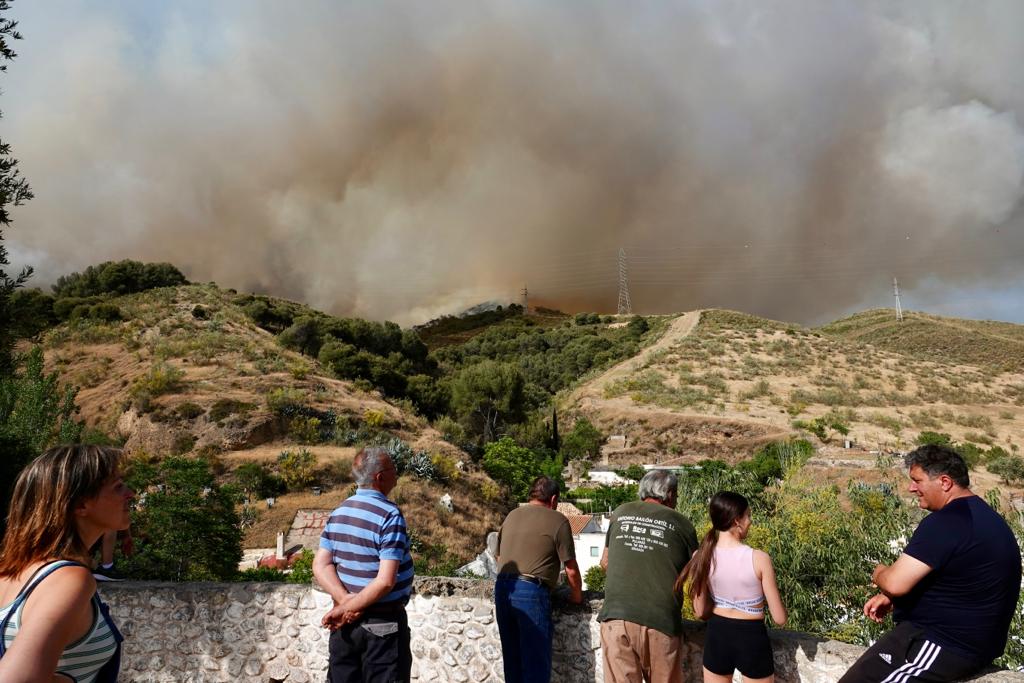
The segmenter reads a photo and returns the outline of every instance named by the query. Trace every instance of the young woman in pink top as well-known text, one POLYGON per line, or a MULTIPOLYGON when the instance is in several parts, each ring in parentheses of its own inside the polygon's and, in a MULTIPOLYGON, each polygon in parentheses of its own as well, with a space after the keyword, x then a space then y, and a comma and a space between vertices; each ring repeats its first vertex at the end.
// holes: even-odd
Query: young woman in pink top
POLYGON ((711 528, 676 582, 679 593, 685 588, 693 603, 695 614, 708 622, 703 653, 703 673, 705 683, 729 683, 738 669, 748 683, 774 683, 773 653, 764 623, 764 609, 766 605, 775 624, 780 627, 786 623, 787 613, 779 594, 773 565, 768 555, 743 543, 752 524, 748 500, 740 494, 725 491, 715 494, 710 503, 711 528))

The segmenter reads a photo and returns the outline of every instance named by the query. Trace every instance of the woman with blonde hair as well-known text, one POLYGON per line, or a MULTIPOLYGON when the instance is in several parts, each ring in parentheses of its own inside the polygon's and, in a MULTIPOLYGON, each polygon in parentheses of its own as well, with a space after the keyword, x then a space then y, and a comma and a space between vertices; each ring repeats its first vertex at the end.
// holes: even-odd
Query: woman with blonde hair
POLYGON ((739 494, 723 490, 711 498, 709 509, 712 527, 705 536, 700 546, 678 578, 676 588, 681 593, 685 587, 698 617, 708 622, 703 653, 703 680, 707 683, 729 683, 738 669, 747 683, 774 683, 773 653, 763 618, 766 603, 775 625, 784 626, 788 617, 779 594, 773 565, 768 555, 743 543, 751 527, 751 515, 748 500, 739 494))
POLYGON ((20 473, 11 500, 7 529, 0 552, 0 681, 6 683, 72 681, 79 683, 96 683, 116 680, 122 638, 96 592, 96 583, 90 569, 90 548, 107 532, 129 528, 129 503, 134 495, 121 476, 122 451, 98 446, 71 445, 52 448, 34 460, 20 473))

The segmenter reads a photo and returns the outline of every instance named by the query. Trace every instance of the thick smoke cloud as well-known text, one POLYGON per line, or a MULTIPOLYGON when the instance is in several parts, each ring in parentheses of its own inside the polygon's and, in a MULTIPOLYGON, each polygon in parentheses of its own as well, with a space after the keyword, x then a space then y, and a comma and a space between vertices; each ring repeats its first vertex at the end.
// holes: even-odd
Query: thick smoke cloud
POLYGON ((1024 251, 1024 52, 1022 3, 844 2, 563 2, 508 0, 481 2, 199 2, 157 9, 139 2, 22 2, 12 12, 27 37, 4 83, 4 130, 37 194, 7 234, 13 249, 40 266, 40 281, 105 259, 128 258, 174 261, 193 279, 291 297, 333 312, 411 323, 488 299, 514 300, 525 284, 534 302, 572 310, 615 311, 618 249, 625 246, 634 308, 649 313, 718 305, 803 322, 864 305, 886 305, 893 275, 906 287, 986 288, 1014 279, 1024 251))

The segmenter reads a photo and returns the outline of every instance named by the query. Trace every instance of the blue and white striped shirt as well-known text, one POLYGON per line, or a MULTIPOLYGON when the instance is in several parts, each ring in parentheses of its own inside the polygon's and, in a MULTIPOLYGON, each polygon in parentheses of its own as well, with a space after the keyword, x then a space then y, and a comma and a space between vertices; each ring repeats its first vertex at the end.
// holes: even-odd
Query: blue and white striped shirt
POLYGON ((357 594, 377 576, 381 560, 398 560, 399 564, 395 585, 390 592, 379 600, 377 604, 406 602, 411 592, 414 572, 405 520, 399 508, 381 493, 373 489, 358 489, 356 493, 345 501, 332 513, 321 536, 320 547, 330 551, 339 579, 348 592, 357 594))

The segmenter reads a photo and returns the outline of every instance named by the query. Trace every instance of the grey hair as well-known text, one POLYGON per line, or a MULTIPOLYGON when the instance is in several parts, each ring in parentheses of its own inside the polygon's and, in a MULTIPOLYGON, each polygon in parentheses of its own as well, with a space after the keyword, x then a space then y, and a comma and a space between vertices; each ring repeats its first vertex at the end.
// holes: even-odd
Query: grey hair
POLYGON ((675 473, 669 470, 656 469, 648 472, 640 481, 638 495, 641 500, 652 498, 664 502, 677 493, 678 479, 675 473))
POLYGON ((354 458, 351 470, 353 478, 357 484, 365 486, 373 484, 376 475, 385 469, 390 459, 388 451, 382 447, 365 447, 358 452, 354 458))

